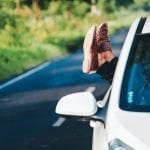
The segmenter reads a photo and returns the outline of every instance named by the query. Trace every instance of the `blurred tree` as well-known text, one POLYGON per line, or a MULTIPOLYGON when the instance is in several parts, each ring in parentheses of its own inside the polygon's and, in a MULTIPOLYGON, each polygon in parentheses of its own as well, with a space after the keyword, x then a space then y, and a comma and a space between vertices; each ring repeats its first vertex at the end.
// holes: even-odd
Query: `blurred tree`
POLYGON ((34 12, 35 18, 38 19, 41 15, 39 3, 39 0, 32 0, 32 8, 34 12))
MULTIPOLYGON (((54 0, 38 0, 38 4, 40 7, 40 9, 48 9, 49 3, 54 0)), ((34 0, 21 0, 23 4, 28 5, 26 6, 32 7, 33 1, 34 0)))
POLYGON ((134 0, 135 4, 138 6, 146 8, 149 10, 150 10, 150 1, 148 0, 134 0))
POLYGON ((125 7, 130 5, 134 3, 134 0, 114 0, 115 7, 120 7, 121 6, 125 7))
POLYGON ((39 5, 39 0, 32 0, 32 5, 33 9, 39 9, 40 8, 39 5))
POLYGON ((96 0, 91 0, 91 12, 92 14, 96 14, 97 12, 96 4, 96 0))
POLYGON ((20 9, 20 0, 15 0, 16 8, 16 9, 20 9))
MULTIPOLYGON (((132 4, 134 4, 134 1, 137 1, 135 0, 98 0, 99 5, 103 12, 110 13, 112 13, 114 11, 118 11, 118 9, 120 9, 122 7, 126 7, 132 4)), ((146 0, 144 1, 148 1, 150 0, 146 0)))
POLYGON ((20 1, 21 0, 15 0, 15 11, 18 12, 19 12, 21 8, 20 1))
POLYGON ((14 0, 5 0, 7 1, 3 0, 1 1, 0 2, 0 8, 6 9, 11 8, 12 10, 15 6, 15 4, 14 0))
POLYGON ((101 7, 102 12, 111 13, 115 10, 114 5, 114 0, 99 0, 98 2, 100 9, 101 7))
MULTIPOLYGON (((90 2, 91 6, 91 14, 96 15, 100 15, 101 13, 100 7, 99 9, 97 6, 97 2, 98 4, 97 0, 91 0, 91 4, 90 2)), ((87 0, 86 2, 88 2, 87 0)))

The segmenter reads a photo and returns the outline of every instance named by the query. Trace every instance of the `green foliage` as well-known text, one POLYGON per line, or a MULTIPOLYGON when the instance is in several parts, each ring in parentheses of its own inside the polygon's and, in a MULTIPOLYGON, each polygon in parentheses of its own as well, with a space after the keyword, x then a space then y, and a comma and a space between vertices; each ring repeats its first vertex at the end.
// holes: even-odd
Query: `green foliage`
POLYGON ((149 11, 150 9, 150 4, 149 0, 134 0, 135 4, 133 7, 137 9, 138 8, 142 8, 147 11, 149 11))
POLYGON ((62 15, 66 12, 70 13, 78 17, 83 17, 90 9, 90 5, 89 5, 85 2, 84 1, 82 2, 76 0, 72 1, 68 1, 64 0, 66 1, 52 1, 49 5, 49 13, 52 15, 62 15))
MULTIPOLYGON (((47 9, 49 4, 51 0, 39 0, 39 5, 41 9, 47 9)), ((26 5, 31 7, 32 5, 32 0, 20 0, 20 1, 22 5, 26 5)))
POLYGON ((51 59, 52 59, 55 57, 57 57, 63 54, 63 50, 61 53, 58 49, 58 47, 51 45, 39 45, 35 44, 37 45, 32 45, 32 49, 28 49, 28 46, 27 49, 25 47, 23 48, 12 47, 0 49, 0 60, 1 58, 0 65, 0 69, 1 67, 0 74, 0 80, 2 80, 6 79, 15 74, 18 74, 24 71, 29 68, 33 67, 38 64, 40 64, 45 61, 51 59))
POLYGON ((1 11, 0 14, 0 29, 4 29, 6 25, 7 26, 10 26, 15 27, 17 23, 17 16, 11 15, 13 14, 8 13, 5 11, 1 11))
POLYGON ((126 7, 134 3, 134 0, 114 0, 114 5, 115 3, 116 8, 124 6, 122 7, 126 7))
POLYGON ((1 0, 0 3, 0 9, 10 9, 11 7, 11 9, 15 7, 15 3, 14 0, 1 0))
POLYGON ((149 0, 134 0, 135 3, 140 6, 149 6, 150 8, 150 4, 149 0))
POLYGON ((115 9, 115 5, 114 0, 100 0, 98 4, 99 8, 100 7, 102 11, 102 12, 106 13, 104 12, 109 13, 110 13, 114 12, 115 9))
POLYGON ((126 7, 134 3, 134 0, 99 0, 98 3, 98 4, 102 11, 108 13, 112 13, 119 10, 121 7, 126 7))
POLYGON ((76 1, 72 2, 72 4, 71 8, 73 8, 71 10, 72 14, 73 14, 78 17, 83 18, 87 12, 88 13, 90 10, 90 6, 85 2, 76 1))

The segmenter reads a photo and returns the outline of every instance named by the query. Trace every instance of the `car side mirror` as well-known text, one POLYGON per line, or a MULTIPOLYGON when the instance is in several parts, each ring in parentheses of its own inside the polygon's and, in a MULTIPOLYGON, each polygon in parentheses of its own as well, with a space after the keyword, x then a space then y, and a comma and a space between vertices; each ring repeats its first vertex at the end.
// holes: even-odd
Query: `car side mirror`
POLYGON ((89 117, 95 114, 96 113, 98 108, 97 107, 96 100, 94 96, 93 97, 92 93, 88 92, 80 92, 76 93, 70 94, 61 98, 58 102, 56 108, 56 113, 60 115, 71 116, 88 117, 89 117))

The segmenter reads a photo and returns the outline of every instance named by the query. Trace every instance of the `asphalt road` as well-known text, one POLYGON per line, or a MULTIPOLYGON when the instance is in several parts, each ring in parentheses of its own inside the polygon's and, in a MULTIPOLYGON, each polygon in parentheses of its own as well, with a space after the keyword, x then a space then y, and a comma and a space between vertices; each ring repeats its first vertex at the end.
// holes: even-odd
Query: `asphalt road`
MULTIPOLYGON (((89 122, 83 122, 75 120, 67 120, 55 114, 55 107, 58 101, 61 97, 70 93, 81 91, 92 91, 96 98, 98 99, 102 98, 109 85, 96 74, 90 75, 83 74, 81 68, 83 56, 81 49, 75 53, 50 62, 45 63, 12 79, 7 81, 0 85, 0 150, 84 150, 82 149, 91 150, 92 134, 92 130, 89 126, 89 122)), ((126 34, 126 30, 123 30, 116 35, 117 36, 112 37, 112 44, 115 54, 119 55, 122 43, 126 34)))

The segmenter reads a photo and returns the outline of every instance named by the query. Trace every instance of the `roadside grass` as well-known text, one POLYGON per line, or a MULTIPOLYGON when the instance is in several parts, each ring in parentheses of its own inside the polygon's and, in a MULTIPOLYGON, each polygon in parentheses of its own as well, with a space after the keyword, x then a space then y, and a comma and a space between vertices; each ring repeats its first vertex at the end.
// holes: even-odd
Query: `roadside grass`
POLYGON ((20 47, 22 48, 10 47, 9 49, 5 48, 1 49, 0 52, 0 59, 1 57, 0 64, 0 80, 4 80, 9 78, 14 75, 20 74, 22 72, 26 70, 42 63, 46 61, 51 60, 58 57, 63 55, 65 52, 59 50, 59 47, 52 45, 49 44, 45 45, 39 45, 39 47, 36 46, 36 49, 27 49, 20 47))
POLYGON ((14 16, 13 24, 11 26, 9 23, 5 26, 0 27, 0 70, 0 80, 4 80, 9 78, 14 75, 18 74, 26 70, 42 63, 46 61, 54 59, 63 55, 69 53, 73 52, 82 47, 83 39, 84 41, 84 36, 89 27, 94 24, 98 25, 102 22, 108 22, 109 27, 111 35, 115 33, 122 28, 126 28, 130 26, 133 21, 136 18, 140 16, 148 16, 150 12, 147 12, 141 9, 137 11, 130 8, 128 10, 123 8, 118 11, 116 11, 111 14, 102 14, 99 16, 94 16, 89 13, 85 15, 81 16, 76 16, 65 11, 62 15, 58 14, 54 14, 53 16, 49 17, 45 20, 43 19, 36 21, 30 21, 26 18, 22 19, 23 18, 19 19, 17 15, 16 19, 14 16))

